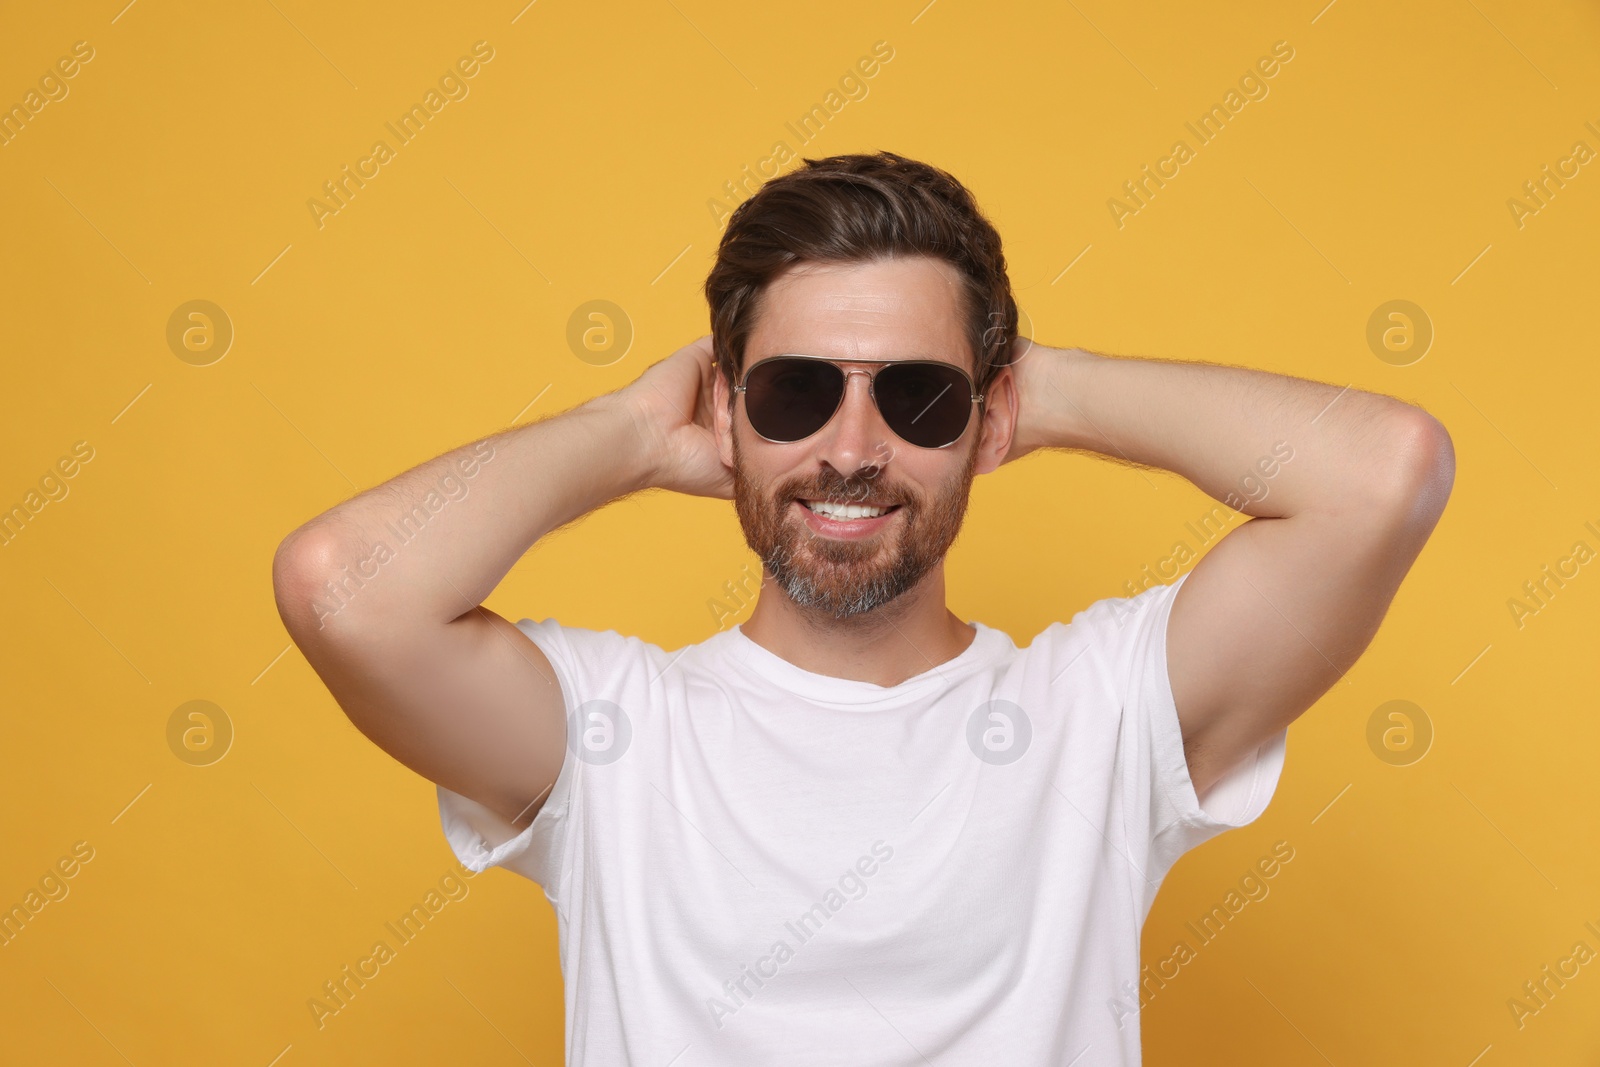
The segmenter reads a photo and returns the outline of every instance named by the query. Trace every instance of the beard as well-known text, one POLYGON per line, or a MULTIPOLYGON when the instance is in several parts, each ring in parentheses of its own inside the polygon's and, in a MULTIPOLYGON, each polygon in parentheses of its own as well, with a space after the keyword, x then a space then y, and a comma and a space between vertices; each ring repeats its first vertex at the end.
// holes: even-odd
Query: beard
POLYGON ((928 494, 918 494, 909 487, 873 486, 880 469, 867 466, 872 475, 790 482, 775 489, 745 468, 736 432, 732 440, 734 502, 747 545, 759 556, 773 580, 796 606, 840 620, 878 610, 914 587, 942 561, 960 531, 968 503, 977 457, 977 433, 956 479, 928 494), (880 532, 864 538, 836 539, 815 533, 795 510, 797 498, 845 503, 876 497, 902 505, 880 532))

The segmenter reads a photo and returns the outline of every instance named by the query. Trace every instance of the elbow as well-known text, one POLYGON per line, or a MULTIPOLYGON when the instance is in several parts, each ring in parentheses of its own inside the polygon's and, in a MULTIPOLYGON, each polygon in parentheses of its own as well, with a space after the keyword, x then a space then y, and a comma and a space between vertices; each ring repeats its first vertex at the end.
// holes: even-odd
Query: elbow
POLYGON ((308 527, 301 527, 290 534, 279 544, 272 561, 272 584, 275 602, 283 624, 297 644, 302 644, 305 638, 320 629, 319 599, 335 566, 336 550, 325 534, 316 534, 308 527))
POLYGON ((1433 527, 1442 515, 1452 490, 1455 476, 1455 455, 1452 438, 1442 422, 1427 412, 1417 409, 1402 422, 1393 451, 1393 497, 1407 519, 1433 527))

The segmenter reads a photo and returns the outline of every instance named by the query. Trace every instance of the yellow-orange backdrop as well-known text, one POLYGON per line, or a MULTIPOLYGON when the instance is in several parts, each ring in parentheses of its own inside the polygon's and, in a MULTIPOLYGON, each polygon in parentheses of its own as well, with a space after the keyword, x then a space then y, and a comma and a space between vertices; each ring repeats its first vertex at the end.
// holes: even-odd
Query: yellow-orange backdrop
MULTIPOLYGON (((1058 346, 1240 364, 1388 393, 1427 408, 1452 431, 1459 467, 1451 505, 1365 658, 1290 731, 1287 770, 1267 814, 1186 857, 1171 874, 1145 927, 1143 958, 1152 965, 1278 841, 1294 859, 1144 1006, 1141 1022, 1151 1064, 1578 1064, 1600 1057, 1600 963, 1569 961, 1579 943, 1600 952, 1596 668, 1600 480, 1594 472, 1594 242, 1600 217, 1600 16, 1591 4, 1487 0, 1119 5, 1093 0, 999 8, 950 0, 761 7, 700 0, 591 5, 519 0, 402 11, 280 0, 229 6, 109 3, 11 6, 0 52, 0 165, 7 223, 0 291, 7 410, 0 424, 6 626, 0 908, 42 903, 0 946, 0 1024, 7 1062, 101 1064, 550 1063, 562 1052, 562 1006, 553 914, 536 886, 499 870, 477 878, 336 1015, 317 1020, 307 1003, 453 869, 429 785, 356 732, 285 635, 269 585, 273 549, 300 522, 427 457, 616 388, 709 327, 700 286, 741 181, 802 157, 886 148, 943 165, 971 186, 1006 238, 1014 285, 1036 337, 1058 346), (594 352, 568 342, 572 316, 602 299, 629 343, 594 352), (1411 729, 1370 741, 1369 723, 1392 700, 1411 702, 1411 729), (188 701, 209 701, 212 741, 170 729, 188 701), (433 89, 426 125, 407 141, 388 128, 433 89), (1228 122, 1208 139, 1190 128, 1217 103, 1228 122), (1566 967, 1539 1006, 1523 985, 1566 967)), ((949 573, 953 609, 1027 639, 1168 560, 1212 503, 1184 480, 1057 452, 982 477, 949 573)), ((755 566, 729 504, 657 493, 632 497, 536 547, 487 601, 498 613, 638 634, 673 649, 717 628, 711 602, 755 566)))

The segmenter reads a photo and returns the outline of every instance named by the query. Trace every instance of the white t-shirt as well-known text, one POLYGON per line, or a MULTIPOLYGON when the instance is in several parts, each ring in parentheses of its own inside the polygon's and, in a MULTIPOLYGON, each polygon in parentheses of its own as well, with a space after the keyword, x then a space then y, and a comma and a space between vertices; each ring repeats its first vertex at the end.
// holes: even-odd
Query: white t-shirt
POLYGON ((822 1067, 826 1065, 1138 1065, 1140 1030, 1126 991, 1139 981, 1141 929, 1163 877, 1185 851, 1264 812, 1284 766, 1286 730, 1257 749, 1198 801, 1190 780, 1166 669, 1166 618, 1185 576, 1132 597, 1105 599, 1042 631, 1025 649, 984 623, 965 652, 892 688, 808 672, 756 644, 735 627, 672 653, 634 637, 523 619, 518 625, 552 661, 569 708, 567 759, 538 817, 521 832, 483 806, 439 786, 442 826, 455 855, 474 872, 498 865, 539 882, 557 913, 569 1064, 590 1067, 822 1067))

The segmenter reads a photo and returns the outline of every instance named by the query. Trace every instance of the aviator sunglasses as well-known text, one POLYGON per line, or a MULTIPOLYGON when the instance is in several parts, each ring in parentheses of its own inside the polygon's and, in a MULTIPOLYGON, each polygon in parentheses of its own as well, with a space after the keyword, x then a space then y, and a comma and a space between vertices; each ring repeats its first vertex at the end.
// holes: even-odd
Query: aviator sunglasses
POLYGON ((974 402, 982 408, 983 396, 976 393, 971 377, 961 368, 946 362, 927 360, 859 360, 835 361, 813 356, 785 354, 766 358, 749 367, 734 392, 745 394, 746 414, 754 431, 766 441, 783 444, 801 441, 824 428, 841 408, 850 374, 865 374, 869 379, 869 393, 888 427, 909 444, 931 449, 946 448, 964 436, 974 402), (877 371, 845 371, 838 363, 879 364, 877 371))

